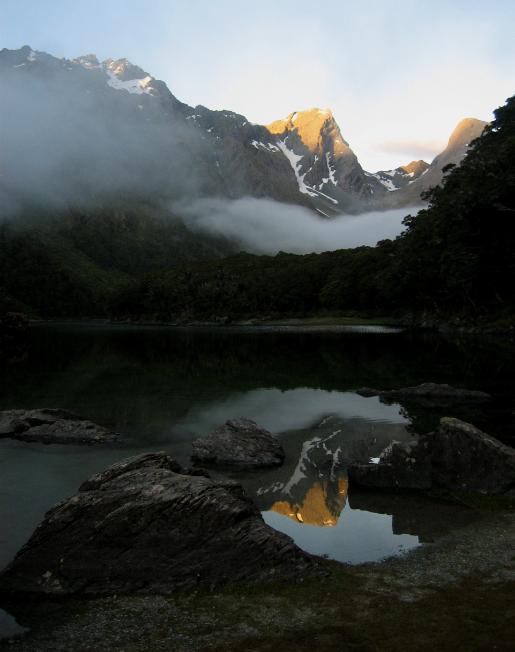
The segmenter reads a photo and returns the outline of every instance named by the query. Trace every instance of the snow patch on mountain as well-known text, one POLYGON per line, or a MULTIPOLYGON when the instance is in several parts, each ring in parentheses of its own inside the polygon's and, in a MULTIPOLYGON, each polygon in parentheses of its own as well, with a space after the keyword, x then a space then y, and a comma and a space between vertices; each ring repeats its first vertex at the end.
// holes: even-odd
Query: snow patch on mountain
POLYGON ((107 82, 108 85, 118 90, 124 90, 132 94, 141 94, 145 93, 150 94, 153 89, 149 86, 153 80, 152 76, 148 76, 142 79, 135 79, 123 81, 118 78, 115 73, 110 70, 105 70, 108 77, 107 82))
POLYGON ((288 160, 295 174, 300 192, 313 197, 317 197, 317 192, 305 184, 304 179, 306 173, 300 174, 302 155, 298 155, 288 148, 285 141, 278 141, 277 145, 288 160))
POLYGON ((277 152, 281 151, 280 150, 277 146, 270 143, 264 143, 260 141, 254 140, 251 143, 252 146, 257 149, 262 149, 266 151, 277 152))
POLYGON ((326 158, 327 166, 329 174, 329 179, 335 186, 337 185, 337 181, 335 176, 335 172, 334 168, 331 167, 331 163, 330 159, 331 155, 330 152, 326 152, 326 158))

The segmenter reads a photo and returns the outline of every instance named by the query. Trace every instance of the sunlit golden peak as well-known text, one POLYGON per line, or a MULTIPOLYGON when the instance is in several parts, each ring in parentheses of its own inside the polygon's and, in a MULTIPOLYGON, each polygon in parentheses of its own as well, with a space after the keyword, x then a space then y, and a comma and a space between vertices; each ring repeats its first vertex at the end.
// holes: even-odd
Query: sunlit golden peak
POLYGON ((296 134, 304 146, 313 153, 320 154, 328 150, 337 157, 348 152, 349 148, 347 142, 343 139, 337 124, 330 109, 323 109, 315 107, 307 110, 291 112, 285 119, 275 121, 266 127, 271 134, 285 137, 292 133, 296 134))

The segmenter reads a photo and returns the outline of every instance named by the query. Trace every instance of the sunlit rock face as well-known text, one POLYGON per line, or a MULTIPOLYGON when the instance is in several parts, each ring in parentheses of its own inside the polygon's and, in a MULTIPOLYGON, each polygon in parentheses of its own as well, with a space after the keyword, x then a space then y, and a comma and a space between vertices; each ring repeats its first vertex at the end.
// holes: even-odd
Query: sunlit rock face
POLYGON ((413 162, 401 170, 406 170, 410 167, 410 172, 414 173, 411 178, 405 175, 404 182, 399 181, 403 175, 399 173, 400 167, 392 171, 378 172, 373 175, 380 179, 388 190, 397 192, 389 192, 379 200, 382 207, 393 207, 406 206, 420 203, 421 194, 433 187, 437 186, 443 181, 443 168, 450 164, 459 165, 465 156, 472 141, 480 137, 488 123, 474 118, 465 118, 458 123, 451 135, 445 149, 428 165, 423 161, 413 162), (392 183, 388 188, 388 182, 392 183))
POLYGON ((309 110, 293 112, 286 119, 273 122, 267 126, 268 131, 275 137, 277 145, 289 160, 296 175, 300 192, 312 197, 322 215, 327 208, 330 212, 358 205, 359 202, 368 201, 375 191, 382 192, 383 188, 374 177, 369 178, 363 170, 356 156, 342 135, 339 127, 329 109, 314 108, 309 110))

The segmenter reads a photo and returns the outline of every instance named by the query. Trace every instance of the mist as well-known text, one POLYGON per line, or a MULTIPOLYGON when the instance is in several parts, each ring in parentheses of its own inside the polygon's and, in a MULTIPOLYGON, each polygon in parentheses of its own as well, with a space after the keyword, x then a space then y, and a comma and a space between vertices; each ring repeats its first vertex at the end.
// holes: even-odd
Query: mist
MULTIPOLYGON (((191 230, 227 238, 241 248, 255 253, 274 254, 281 250, 296 253, 316 252, 374 244, 380 240, 394 238, 403 231, 402 220, 408 211, 403 209, 324 219, 308 208, 267 199, 245 198, 236 199, 206 198, 220 191, 220 179, 205 171, 217 170, 218 161, 211 145, 175 109, 172 95, 168 105, 147 94, 132 95, 109 87, 102 69, 85 70, 78 64, 39 53, 33 68, 7 60, 2 63, 2 101, 0 105, 0 217, 19 214, 44 216, 72 208, 96 208, 108 205, 138 206, 138 201, 152 202, 157 206, 171 206, 175 215, 182 218, 191 230)), ((230 186, 235 195, 249 192, 238 180, 238 172, 231 168, 230 186)))
POLYGON ((191 152, 203 146, 196 135, 182 123, 178 128, 150 95, 131 95, 107 87, 105 76, 100 70, 82 70, 79 66, 47 57, 48 67, 33 73, 28 68, 22 71, 6 68, 2 69, 2 101, 0 105, 0 215, 11 215, 32 206, 50 210, 101 203, 104 198, 141 196, 147 198, 169 192, 172 178, 174 195, 168 195, 168 199, 196 195, 195 177, 191 172, 191 152))
MULTIPOLYGON (((200 199, 189 203, 181 202, 173 206, 174 211, 182 216, 188 226, 193 230, 224 236, 239 243, 246 251, 263 254, 275 254, 280 251, 302 254, 368 245, 372 246, 381 240, 398 236, 404 229, 402 219, 411 211, 405 208, 371 212, 350 216, 344 216, 328 219, 321 218, 309 209, 268 199, 244 198, 235 200, 213 199, 200 199)), ((411 212, 415 213, 420 209, 412 206, 411 212)))

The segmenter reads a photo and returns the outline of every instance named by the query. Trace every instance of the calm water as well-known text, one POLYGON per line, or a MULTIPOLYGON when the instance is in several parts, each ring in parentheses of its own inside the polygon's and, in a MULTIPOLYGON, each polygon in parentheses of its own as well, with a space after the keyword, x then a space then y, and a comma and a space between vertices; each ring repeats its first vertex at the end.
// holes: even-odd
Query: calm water
POLYGON ((391 440, 411 439, 413 430, 427 432, 448 409, 426 410, 412 406, 384 405, 376 398, 362 398, 353 391, 362 386, 396 388, 426 381, 443 382, 491 392, 495 398, 487 407, 454 407, 451 415, 463 418, 512 444, 515 403, 515 353, 512 346, 471 340, 453 341, 388 329, 199 329, 195 330, 70 324, 37 326, 31 330, 29 354, 25 361, 0 370, 0 409, 59 407, 74 411, 126 435, 122 444, 107 447, 51 446, 0 440, 0 568, 7 564, 52 504, 74 493, 85 478, 115 461, 143 451, 164 450, 187 464, 192 440, 207 433, 227 419, 245 415, 278 435, 286 451, 285 465, 277 470, 234 474, 257 502, 268 524, 290 535, 305 550, 350 563, 376 560, 415 547, 479 516, 472 511, 453 506, 436 505, 422 498, 348 493, 344 464, 350 459, 365 460, 377 456, 391 440))

